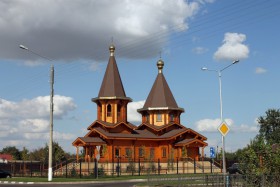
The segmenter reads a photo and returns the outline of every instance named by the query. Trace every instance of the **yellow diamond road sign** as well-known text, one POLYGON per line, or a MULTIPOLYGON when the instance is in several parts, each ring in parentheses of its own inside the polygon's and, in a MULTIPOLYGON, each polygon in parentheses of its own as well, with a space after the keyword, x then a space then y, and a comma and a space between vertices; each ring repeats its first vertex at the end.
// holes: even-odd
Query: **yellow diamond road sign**
POLYGON ((222 122, 218 128, 218 129, 223 136, 226 136, 230 129, 229 128, 227 124, 225 123, 227 122, 222 122))

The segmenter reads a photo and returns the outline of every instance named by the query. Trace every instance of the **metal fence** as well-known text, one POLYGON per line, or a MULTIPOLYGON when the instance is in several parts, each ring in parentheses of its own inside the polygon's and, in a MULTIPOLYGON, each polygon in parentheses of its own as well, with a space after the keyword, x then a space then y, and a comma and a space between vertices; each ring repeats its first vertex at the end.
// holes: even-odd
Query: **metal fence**
MULTIPOLYGON (((114 162, 105 162, 99 163, 95 160, 92 162, 86 162, 82 159, 78 161, 74 159, 53 164, 53 171, 54 177, 80 177, 78 178, 87 177, 97 177, 97 172, 99 177, 112 176, 116 176, 129 175, 131 176, 153 174, 159 175, 166 174, 179 174, 202 173, 220 173, 221 169, 211 162, 206 160, 199 161, 188 159, 181 160, 177 159, 172 159, 167 162, 161 162, 161 159, 155 160, 147 160, 141 159, 134 161, 123 161, 120 159, 118 159, 114 162)), ((48 175, 48 164, 46 163, 35 161, 13 161, 6 163, 0 163, 0 169, 8 171, 14 176, 37 177, 43 177, 48 175)))
MULTIPOLYGON (((239 187, 243 186, 248 187, 280 187, 280 176, 276 175, 265 175, 261 174, 257 175, 223 175, 220 170, 220 168, 214 169, 215 165, 207 161, 195 161, 191 160, 187 161, 179 160, 174 160, 171 162, 164 163, 159 160, 155 161, 149 161, 139 160, 136 162, 122 162, 119 159, 118 162, 112 163, 107 162, 103 163, 91 162, 85 162, 82 160, 77 161, 75 160, 69 160, 59 163, 54 163, 53 170, 54 177, 75 178, 90 178, 94 179, 98 177, 102 178, 103 177, 136 176, 145 175, 147 180, 147 186, 154 186, 216 186, 239 187)), ((48 177, 48 164, 36 161, 12 161, 14 162, 0 163, 0 169, 8 171, 12 174, 13 177, 48 177)))
POLYGON ((195 175, 189 176, 191 175, 185 175, 181 174, 176 176, 168 176, 164 177, 160 176, 154 176, 148 175, 147 182, 147 186, 169 187, 173 186, 180 187, 189 186, 193 187, 198 186, 205 186, 226 187, 279 187, 280 185, 279 176, 275 175, 268 175, 270 176, 264 175, 232 175, 212 174, 195 175))

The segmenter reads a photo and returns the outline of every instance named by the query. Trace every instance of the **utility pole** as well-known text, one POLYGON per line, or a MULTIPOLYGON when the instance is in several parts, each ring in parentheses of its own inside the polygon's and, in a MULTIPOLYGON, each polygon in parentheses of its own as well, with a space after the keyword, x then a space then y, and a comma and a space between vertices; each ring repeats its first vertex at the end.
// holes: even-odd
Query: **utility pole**
MULTIPOLYGON (((53 87, 54 83, 54 67, 52 63, 50 71, 50 120, 49 143, 49 153, 48 170, 48 181, 52 181, 53 172, 52 171, 52 165, 53 147, 53 110, 53 101, 54 91, 53 87)), ((32 53, 33 54, 38 56, 51 62, 53 62, 53 60, 34 51, 23 45, 19 45, 20 48, 27 51, 32 53)))
POLYGON ((48 170, 48 181, 52 181, 52 164, 53 146, 53 110, 53 101, 54 91, 53 87, 54 83, 54 67, 55 66, 51 65, 50 74, 50 131, 49 148, 49 153, 48 170))

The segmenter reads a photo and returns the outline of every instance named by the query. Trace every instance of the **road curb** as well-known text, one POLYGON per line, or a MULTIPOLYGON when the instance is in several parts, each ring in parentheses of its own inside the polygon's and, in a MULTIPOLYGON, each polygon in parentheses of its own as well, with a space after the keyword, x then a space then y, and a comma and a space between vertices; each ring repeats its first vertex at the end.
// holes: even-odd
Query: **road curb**
POLYGON ((23 182, 9 181, 0 181, 0 184, 34 184, 34 182, 23 182))
POLYGON ((144 182, 147 180, 145 179, 131 179, 129 180, 120 180, 104 181, 85 181, 69 182, 24 182, 8 181, 0 181, 0 184, 87 184, 104 183, 115 183, 116 181, 119 182, 144 182))

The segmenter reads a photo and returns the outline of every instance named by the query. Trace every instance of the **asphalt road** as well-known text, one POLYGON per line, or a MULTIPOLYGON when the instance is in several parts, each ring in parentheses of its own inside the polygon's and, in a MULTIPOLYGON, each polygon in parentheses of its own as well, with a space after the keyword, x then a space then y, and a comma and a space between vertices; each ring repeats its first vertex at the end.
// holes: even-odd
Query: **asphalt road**
POLYGON ((116 181, 112 183, 99 183, 81 184, 76 184, 78 183, 72 184, 37 184, 36 183, 34 184, 0 184, 0 187, 10 187, 14 186, 25 187, 60 187, 132 187, 136 184, 139 184, 139 182, 118 182, 116 181))

